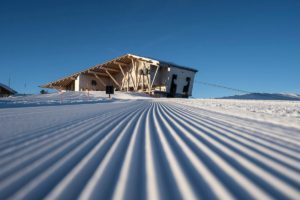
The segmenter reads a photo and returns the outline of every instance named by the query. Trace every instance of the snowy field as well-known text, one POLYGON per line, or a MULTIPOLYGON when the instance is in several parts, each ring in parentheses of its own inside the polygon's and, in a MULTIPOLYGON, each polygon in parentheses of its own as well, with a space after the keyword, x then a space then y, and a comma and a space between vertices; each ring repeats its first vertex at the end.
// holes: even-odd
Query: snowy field
POLYGON ((0 100, 0 199, 80 199, 226 199, 299 199, 300 195, 300 102, 284 101, 263 101, 196 99, 152 99, 144 96, 118 93, 111 99, 107 99, 104 93, 71 93, 6 98, 0 100))

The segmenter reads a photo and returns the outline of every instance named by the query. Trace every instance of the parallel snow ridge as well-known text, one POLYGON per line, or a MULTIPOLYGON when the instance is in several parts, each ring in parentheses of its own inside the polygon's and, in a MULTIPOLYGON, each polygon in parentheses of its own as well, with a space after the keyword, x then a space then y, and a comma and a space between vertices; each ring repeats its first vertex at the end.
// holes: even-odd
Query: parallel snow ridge
MULTIPOLYGON (((84 113, 82 120, 74 120, 66 126, 55 124, 51 129, 47 128, 34 131, 24 126, 24 132, 8 137, 1 137, 0 144, 0 199, 72 199, 76 198, 83 199, 274 199, 297 199, 300 195, 300 129, 271 125, 267 123, 252 121, 170 102, 150 100, 123 103, 116 106, 110 103, 94 104, 83 106, 80 112, 84 113)), ((51 122, 51 113, 59 112, 62 106, 44 107, 38 108, 29 115, 37 117, 49 116, 51 122), (47 112, 41 111, 48 108, 47 112)), ((19 113, 17 108, 13 111, 5 110, 0 113, 12 117, 13 112, 19 113)), ((28 115, 20 112, 16 120, 28 115)), ((2 118, 0 124, 9 122, 2 118)), ((74 110, 76 105, 67 107, 74 110)))

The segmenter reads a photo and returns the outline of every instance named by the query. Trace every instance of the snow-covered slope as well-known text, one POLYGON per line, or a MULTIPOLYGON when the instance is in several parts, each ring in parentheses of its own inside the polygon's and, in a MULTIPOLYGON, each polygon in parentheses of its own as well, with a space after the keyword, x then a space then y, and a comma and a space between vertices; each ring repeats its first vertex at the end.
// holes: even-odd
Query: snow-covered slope
MULTIPOLYGON (((294 125, 299 118, 295 115, 278 114, 276 107, 286 107, 285 102, 277 102, 269 113, 265 113, 263 118, 252 119, 248 117, 257 113, 248 108, 260 106, 254 100, 246 104, 225 100, 152 99, 131 97, 130 101, 118 100, 79 104, 8 108, 0 108, 0 199, 105 199, 250 199, 298 199, 300 195, 300 127, 294 125), (273 118, 288 119, 280 123, 272 123, 273 118)), ((267 107, 268 100, 262 109, 267 107)))
POLYGON ((245 99, 256 100, 287 100, 296 101, 300 101, 300 94, 292 93, 248 93, 250 94, 238 95, 237 95, 225 97, 219 98, 222 99, 245 99))

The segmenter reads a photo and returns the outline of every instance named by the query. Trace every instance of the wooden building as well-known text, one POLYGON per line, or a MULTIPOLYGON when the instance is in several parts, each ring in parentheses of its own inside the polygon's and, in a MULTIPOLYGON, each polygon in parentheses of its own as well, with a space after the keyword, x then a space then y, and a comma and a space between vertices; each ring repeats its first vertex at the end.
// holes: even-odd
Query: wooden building
POLYGON ((106 87, 110 85, 114 86, 115 90, 122 91, 126 91, 143 92, 158 96, 179 97, 187 97, 192 95, 192 92, 194 77, 197 70, 191 68, 178 65, 160 60, 148 58, 130 54, 126 54, 109 61, 102 64, 98 64, 94 66, 79 72, 41 86, 44 88, 50 88, 60 90, 83 91, 104 91, 106 87))
POLYGON ((17 92, 8 86, 4 84, 0 83, 0 97, 5 97, 16 94, 17 92))

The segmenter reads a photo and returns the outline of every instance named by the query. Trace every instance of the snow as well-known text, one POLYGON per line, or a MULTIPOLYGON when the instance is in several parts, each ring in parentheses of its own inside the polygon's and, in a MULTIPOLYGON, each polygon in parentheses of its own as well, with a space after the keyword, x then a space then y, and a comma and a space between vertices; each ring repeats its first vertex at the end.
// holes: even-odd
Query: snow
POLYGON ((183 99, 176 99, 172 102, 178 103, 216 112, 238 117, 277 124, 279 125, 300 128, 300 101, 275 101, 253 100, 241 100, 205 99, 191 99, 187 101, 183 99))
POLYGON ((273 101, 202 99, 156 99, 137 94, 116 93, 111 100, 102 92, 87 93, 64 93, 64 102, 60 102, 60 94, 39 95, 8 98, 0 101, 0 128, 0 199, 76 199, 246 199, 297 199, 300 195, 300 132, 299 101, 273 101))
POLYGON ((12 96, 4 98, 0 98, 0 108, 7 107, 15 107, 34 106, 47 105, 70 104, 93 103, 118 100, 143 99, 149 99, 150 97, 144 94, 139 93, 127 92, 119 92, 117 91, 113 94, 111 99, 109 99, 107 94, 105 94, 105 91, 95 91, 97 92, 91 91, 93 92, 63 92, 47 94, 31 95, 20 95, 12 96))

